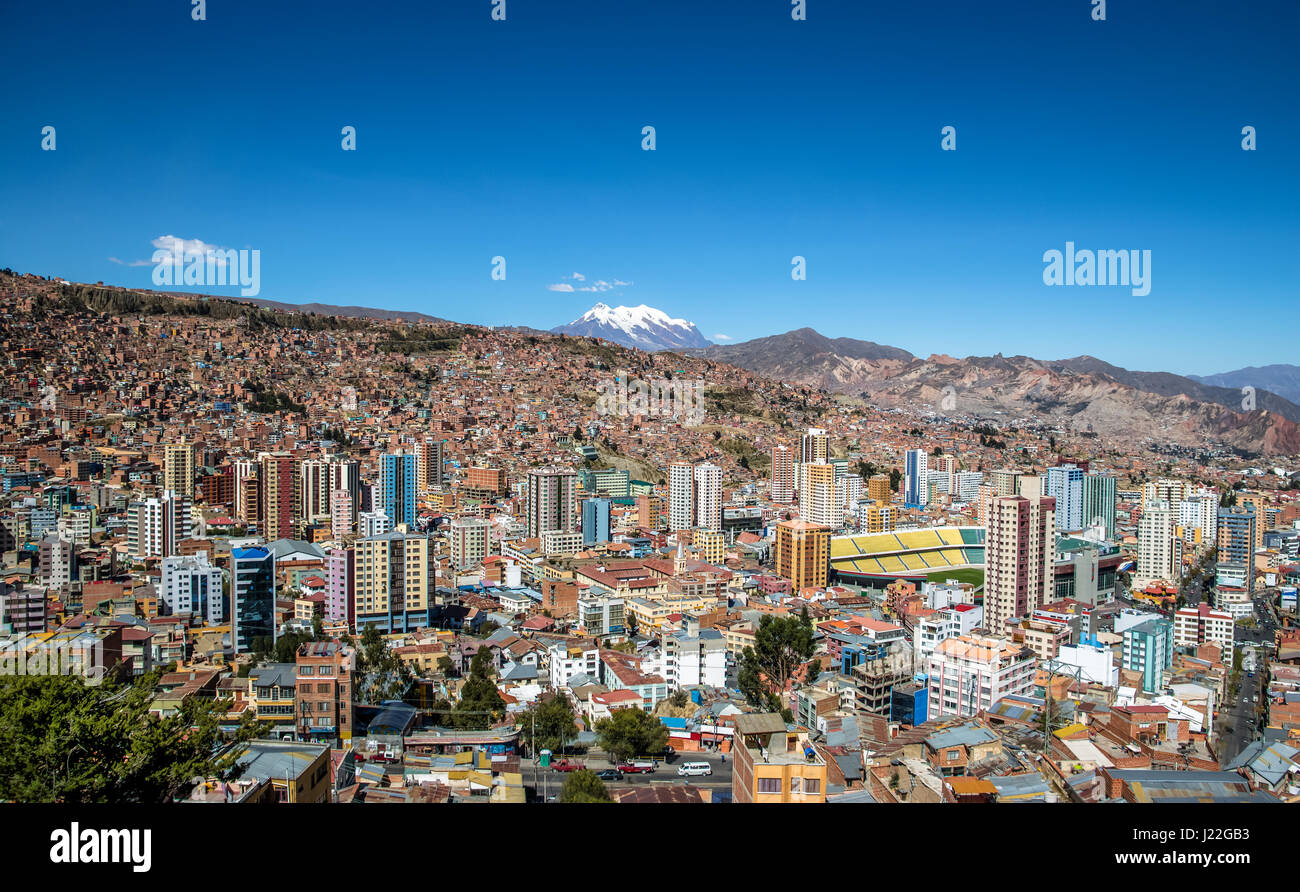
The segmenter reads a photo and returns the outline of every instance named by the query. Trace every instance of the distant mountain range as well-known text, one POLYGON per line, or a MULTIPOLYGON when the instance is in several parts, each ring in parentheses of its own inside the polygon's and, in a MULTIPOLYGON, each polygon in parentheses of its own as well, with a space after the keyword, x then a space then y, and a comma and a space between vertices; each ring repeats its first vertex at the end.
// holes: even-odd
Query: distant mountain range
POLYGON ((1219 385, 1169 373, 1130 371, 1089 356, 1045 361, 1023 356, 968 357, 963 360, 938 354, 923 360, 902 349, 848 338, 830 339, 809 328, 741 343, 680 351, 743 367, 768 377, 861 396, 882 407, 912 406, 944 413, 1041 420, 1109 437, 1153 438, 1189 446, 1215 442, 1256 454, 1300 454, 1300 406, 1256 384, 1255 411, 1246 410, 1240 387, 1219 385))
POLYGON ((1274 364, 1261 367, 1249 367, 1233 371, 1206 376, 1188 376, 1194 380, 1209 385, 1234 389, 1238 391, 1247 386, 1266 389, 1293 402, 1300 403, 1300 366, 1285 364, 1274 364))
POLYGON ((573 322, 550 329, 554 333, 602 338, 621 345, 650 351, 705 347, 712 344, 700 334, 694 324, 684 319, 672 318, 662 311, 644 304, 634 307, 610 307, 602 302, 597 304, 573 322))

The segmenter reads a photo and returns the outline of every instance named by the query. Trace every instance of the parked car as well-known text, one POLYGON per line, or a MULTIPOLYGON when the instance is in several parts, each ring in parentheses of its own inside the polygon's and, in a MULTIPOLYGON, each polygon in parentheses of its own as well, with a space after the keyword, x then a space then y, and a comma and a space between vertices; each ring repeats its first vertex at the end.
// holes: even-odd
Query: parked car
POLYGON ((621 780, 624 773, 617 768, 609 768, 597 772, 597 777, 604 781, 617 781, 621 780))
POLYGON ((552 764, 552 769, 557 772, 567 773, 585 768, 585 764, 578 761, 566 759, 562 759, 552 764))
POLYGON ((698 761, 686 762, 679 766, 677 772, 678 776, 711 776, 712 772, 711 766, 708 762, 698 761))

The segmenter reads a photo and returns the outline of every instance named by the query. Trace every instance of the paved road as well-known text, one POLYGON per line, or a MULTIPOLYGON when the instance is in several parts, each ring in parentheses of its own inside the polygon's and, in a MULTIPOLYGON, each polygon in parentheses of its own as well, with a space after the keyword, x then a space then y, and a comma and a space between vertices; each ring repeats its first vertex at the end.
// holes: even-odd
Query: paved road
POLYGON ((1236 644, 1245 651, 1241 676, 1241 689, 1230 704, 1226 704, 1222 711, 1227 713, 1230 730, 1225 731, 1220 746, 1221 763, 1228 763, 1251 741, 1258 737, 1258 708, 1253 699, 1261 695, 1262 674, 1256 670, 1251 678, 1251 668, 1257 669, 1270 651, 1260 645, 1272 642, 1278 624, 1273 605, 1274 591, 1266 590, 1256 595, 1254 601, 1254 617, 1259 625, 1255 629, 1237 627, 1235 634, 1236 644))
MULTIPOLYGON (((732 758, 728 756, 724 759, 719 753, 679 753, 670 764, 661 759, 655 772, 647 774, 627 774, 619 781, 605 781, 612 785, 641 785, 660 784, 689 785, 717 790, 731 790, 732 758), (708 761, 714 772, 709 776, 680 777, 677 773, 677 767, 685 761, 708 761)), ((534 775, 534 762, 525 758, 520 761, 525 784, 531 786, 536 782, 537 798, 556 796, 562 788, 566 774, 549 769, 538 769, 534 775)), ((583 756, 575 757, 590 770, 597 771, 613 767, 613 763, 602 751, 594 750, 583 756)))

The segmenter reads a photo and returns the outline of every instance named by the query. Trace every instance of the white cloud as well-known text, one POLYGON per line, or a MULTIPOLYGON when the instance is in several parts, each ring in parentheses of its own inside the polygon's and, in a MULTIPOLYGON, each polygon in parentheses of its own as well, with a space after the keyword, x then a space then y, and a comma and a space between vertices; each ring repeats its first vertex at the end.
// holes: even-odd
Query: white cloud
POLYGON ((616 279, 612 281, 597 280, 590 285, 580 287, 576 290, 586 292, 605 292, 620 287, 629 287, 634 283, 616 279))
MULTIPOLYGON (((564 282, 546 286, 548 290, 560 292, 571 292, 602 293, 616 288, 631 287, 633 282, 616 279, 609 281, 601 279, 585 285, 574 286, 564 282)), ((571 275, 560 276, 562 280, 567 279, 579 282, 587 282, 587 276, 574 271, 571 275)))
MULTIPOLYGON (((211 252, 222 250, 216 245, 207 243, 199 239, 184 239, 169 234, 152 240, 151 244, 159 251, 165 251, 173 257, 179 254, 183 263, 186 258, 196 255, 205 257, 211 252)), ((217 254, 215 258, 216 266, 223 268, 226 264, 226 259, 217 254)), ((165 258, 155 261, 164 263, 174 262, 165 258)))
POLYGON ((724 334, 715 334, 711 336, 711 340, 718 341, 728 341, 733 340, 732 336, 724 334))
POLYGON ((155 249, 154 258, 149 260, 123 261, 115 257, 108 258, 111 262, 128 267, 156 266, 160 264, 171 265, 176 263, 177 251, 181 265, 189 258, 196 256, 207 257, 211 251, 214 265, 219 269, 228 266, 228 259, 219 252, 232 250, 205 242, 200 239, 186 239, 170 235, 165 235, 151 240, 151 244, 155 249))

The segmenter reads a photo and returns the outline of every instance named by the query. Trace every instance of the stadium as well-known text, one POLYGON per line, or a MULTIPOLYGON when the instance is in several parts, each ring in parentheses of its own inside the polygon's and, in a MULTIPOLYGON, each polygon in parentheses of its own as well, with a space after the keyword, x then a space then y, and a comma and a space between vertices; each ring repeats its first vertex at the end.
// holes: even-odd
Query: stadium
POLYGON ((985 555, 985 528, 977 526, 946 526, 922 529, 832 537, 830 545, 830 570, 832 580, 879 589, 898 579, 920 582, 954 579, 982 586, 984 579, 985 555))

